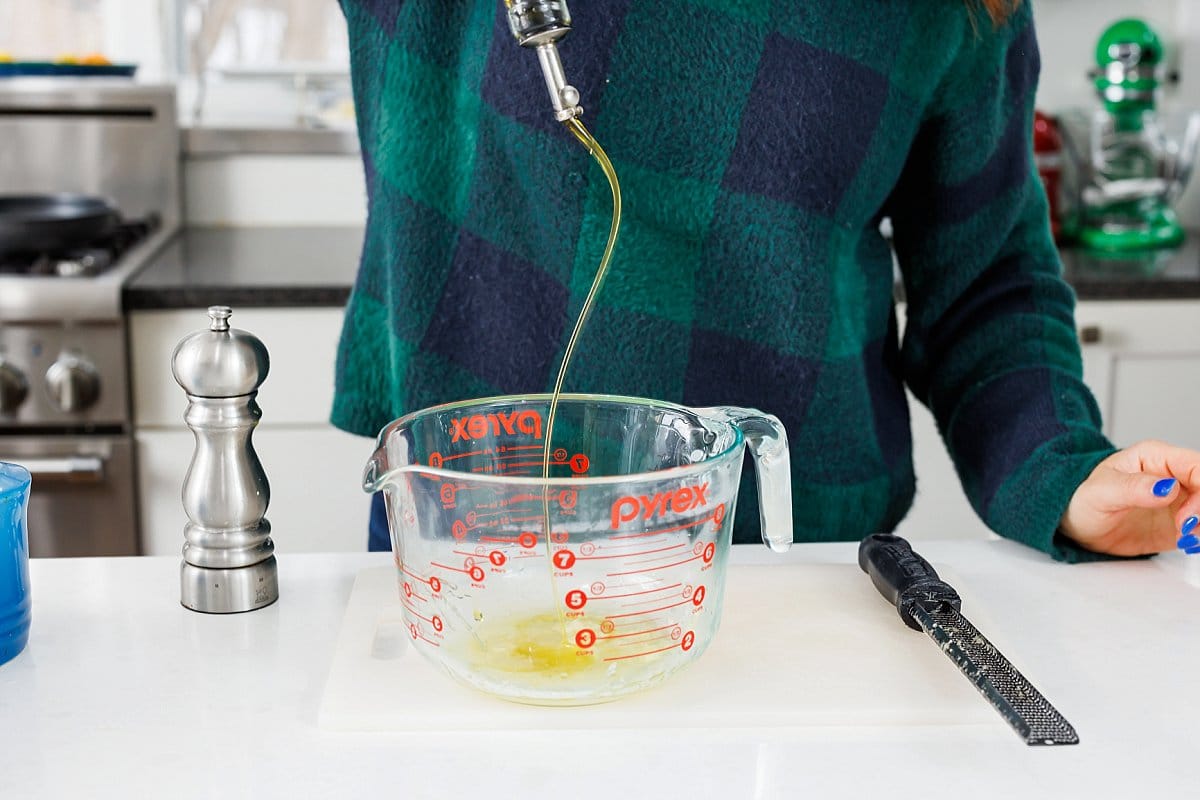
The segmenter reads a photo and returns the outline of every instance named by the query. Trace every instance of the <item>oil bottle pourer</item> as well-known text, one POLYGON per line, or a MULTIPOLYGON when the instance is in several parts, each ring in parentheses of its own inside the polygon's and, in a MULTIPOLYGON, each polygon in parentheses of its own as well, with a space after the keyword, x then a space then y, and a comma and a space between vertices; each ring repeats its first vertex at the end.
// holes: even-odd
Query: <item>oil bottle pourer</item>
POLYGON ((520 46, 536 49, 541 67, 550 95, 556 119, 561 122, 581 115, 583 110, 579 103, 579 93, 575 87, 567 83, 556 44, 561 39, 571 30, 571 17, 565 0, 504 0, 510 29, 520 46))

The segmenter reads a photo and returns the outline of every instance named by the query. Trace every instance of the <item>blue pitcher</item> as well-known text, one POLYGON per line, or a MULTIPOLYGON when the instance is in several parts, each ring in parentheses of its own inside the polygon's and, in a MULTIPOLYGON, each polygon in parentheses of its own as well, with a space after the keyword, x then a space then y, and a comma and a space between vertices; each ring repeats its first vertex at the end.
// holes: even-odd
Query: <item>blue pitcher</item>
POLYGON ((31 613, 28 566, 27 508, 31 478, 29 472, 21 466, 0 462, 0 665, 20 654, 26 644, 29 636, 31 613))

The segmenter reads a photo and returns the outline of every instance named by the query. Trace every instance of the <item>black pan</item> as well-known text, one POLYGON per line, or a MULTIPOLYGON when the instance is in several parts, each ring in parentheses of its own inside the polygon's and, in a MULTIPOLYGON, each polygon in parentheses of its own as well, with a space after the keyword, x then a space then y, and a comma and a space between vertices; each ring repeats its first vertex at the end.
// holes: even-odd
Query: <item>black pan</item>
POLYGON ((0 195, 0 253, 59 251, 86 244, 112 232, 119 220, 118 210, 105 199, 93 196, 64 193, 60 194, 0 195))

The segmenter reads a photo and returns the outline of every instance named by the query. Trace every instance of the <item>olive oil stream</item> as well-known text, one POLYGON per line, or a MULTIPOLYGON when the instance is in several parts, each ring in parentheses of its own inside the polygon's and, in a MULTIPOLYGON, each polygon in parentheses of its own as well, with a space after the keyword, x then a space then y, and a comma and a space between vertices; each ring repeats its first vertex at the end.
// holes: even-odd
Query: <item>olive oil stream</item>
MULTIPOLYGON (((588 151, 601 168, 609 183, 613 204, 612 220, 605 247, 598 268, 574 325, 558 371, 547 415, 543 452, 542 477, 545 482, 550 476, 550 466, 553 449, 552 442, 557 410, 566 374, 581 332, 589 318, 597 295, 606 277, 619 230, 621 214, 621 194, 616 172, 605 151, 577 118, 570 118, 563 123, 588 151)), ((543 525, 547 560, 555 606, 558 610, 558 626, 562 641, 558 647, 548 647, 546 642, 530 642, 530 648, 541 652, 543 661, 547 652, 559 650, 562 655, 561 661, 566 662, 575 658, 575 648, 567 633, 565 616, 560 603, 560 595, 555 577, 551 537, 550 485, 543 483, 543 525)))
MULTIPOLYGON (((505 673, 535 672, 564 676, 595 668, 590 659, 579 658, 575 643, 567 633, 566 620, 556 579, 551 536, 550 484, 543 483, 543 528, 548 569, 551 583, 553 614, 541 614, 526 618, 499 622, 501 628, 492 632, 487 638, 488 645, 474 654, 473 663, 487 671, 505 673)), ((553 450, 553 435, 559 402, 566 375, 582 330, 588 321, 597 296, 606 276, 619 229, 621 213, 621 194, 616 172, 604 150, 577 117, 563 122, 599 165, 609 183, 613 202, 612 222, 598 268, 570 335, 556 378, 545 424, 542 469, 543 482, 549 479, 553 450)))

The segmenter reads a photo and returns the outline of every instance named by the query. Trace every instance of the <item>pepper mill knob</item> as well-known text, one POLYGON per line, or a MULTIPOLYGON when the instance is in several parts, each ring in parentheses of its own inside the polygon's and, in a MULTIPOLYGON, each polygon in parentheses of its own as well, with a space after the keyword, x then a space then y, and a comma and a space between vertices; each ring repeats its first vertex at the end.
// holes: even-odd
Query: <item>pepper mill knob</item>
POLYGON ((230 307, 214 306, 208 310, 211 321, 208 329, 190 334, 180 341, 172 356, 172 374, 187 394, 188 404, 184 418, 195 437, 196 448, 183 485, 182 502, 189 521, 184 528, 183 562, 181 566, 181 603, 189 609, 211 613, 236 613, 264 607, 278 599, 277 567, 269 522, 265 519, 270 493, 269 483, 250 438, 262 415, 256 401, 257 391, 269 371, 269 357, 264 344, 252 334, 229 327, 230 307))

